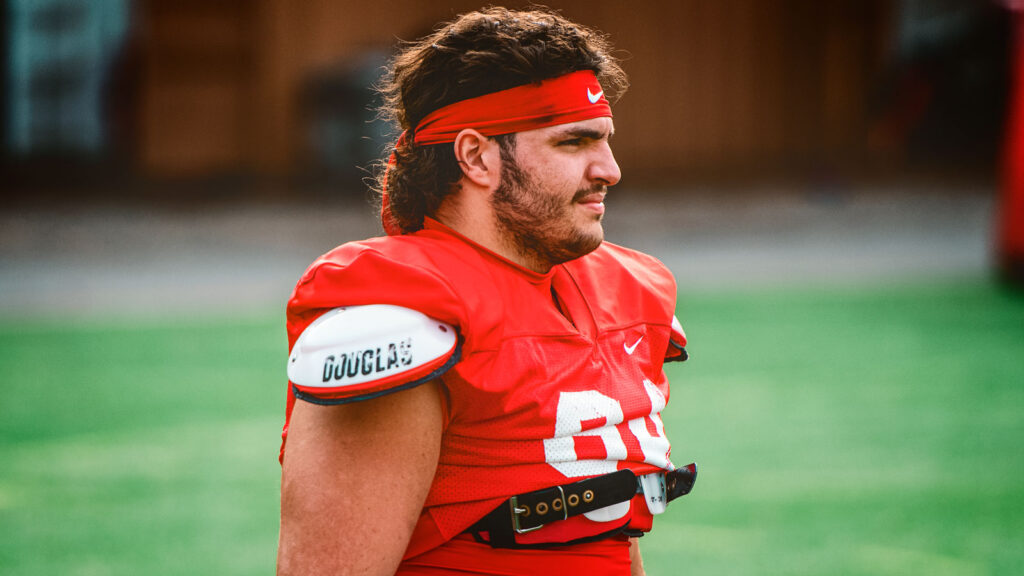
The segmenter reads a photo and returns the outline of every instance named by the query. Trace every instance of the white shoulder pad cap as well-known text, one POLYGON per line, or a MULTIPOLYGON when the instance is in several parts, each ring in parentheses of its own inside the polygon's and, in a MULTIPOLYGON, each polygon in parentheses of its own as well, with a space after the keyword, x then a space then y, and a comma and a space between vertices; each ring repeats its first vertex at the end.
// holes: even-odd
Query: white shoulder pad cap
POLYGON ((687 341, 685 333, 677 317, 673 316, 671 324, 669 343, 666 353, 665 362, 683 361, 687 360, 689 356, 685 348, 687 341))
POLYGON ((288 363, 288 378, 302 393, 324 398, 358 400, 391 388, 402 387, 445 367, 457 349, 457 331, 450 325, 433 319, 415 310, 391 305, 366 305, 332 309, 321 316, 305 329, 294 344, 288 363))
POLYGON ((686 336, 681 324, 676 315, 673 315, 671 326, 671 339, 675 342, 681 345, 685 345, 687 341, 686 336))

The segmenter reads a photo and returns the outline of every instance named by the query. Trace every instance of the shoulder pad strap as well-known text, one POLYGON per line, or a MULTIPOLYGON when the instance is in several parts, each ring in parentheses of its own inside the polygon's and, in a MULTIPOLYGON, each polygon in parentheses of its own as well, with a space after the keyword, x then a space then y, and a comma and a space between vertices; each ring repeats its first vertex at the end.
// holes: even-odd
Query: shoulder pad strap
POLYGON ((688 354, 685 348, 687 341, 685 333, 677 317, 673 314, 668 350, 667 348, 665 361, 684 361, 688 359, 688 354))
POLYGON ((367 305, 336 308, 325 313, 307 327, 297 339, 290 354, 287 373, 297 398, 320 404, 338 404, 367 399, 415 386, 438 377, 459 360, 459 339, 455 328, 412 309, 389 305, 367 305))

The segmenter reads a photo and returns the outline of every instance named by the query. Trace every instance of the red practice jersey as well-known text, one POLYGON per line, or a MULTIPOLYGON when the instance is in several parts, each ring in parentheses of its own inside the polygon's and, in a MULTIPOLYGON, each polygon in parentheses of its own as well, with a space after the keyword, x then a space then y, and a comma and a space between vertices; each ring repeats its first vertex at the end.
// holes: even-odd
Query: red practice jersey
MULTIPOLYGON (((655 258, 605 242, 590 254, 554 267, 547 275, 532 272, 476 244, 429 218, 421 232, 345 244, 316 260, 299 282, 288 305, 289 347, 312 321, 335 307, 386 304, 413 309, 456 328, 460 344, 459 360, 441 376, 446 398, 444 430, 437 471, 405 558, 411 558, 446 543, 511 496, 628 468, 638 475, 673 468, 660 414, 669 398, 669 387, 662 368, 665 359, 680 356, 685 337, 673 326, 676 286, 670 272, 655 258)), ((516 538, 522 544, 560 542, 601 534, 621 526, 648 531, 653 520, 641 495, 607 515, 579 515, 516 538)), ((289 386, 288 419, 295 401, 294 386, 289 386)))

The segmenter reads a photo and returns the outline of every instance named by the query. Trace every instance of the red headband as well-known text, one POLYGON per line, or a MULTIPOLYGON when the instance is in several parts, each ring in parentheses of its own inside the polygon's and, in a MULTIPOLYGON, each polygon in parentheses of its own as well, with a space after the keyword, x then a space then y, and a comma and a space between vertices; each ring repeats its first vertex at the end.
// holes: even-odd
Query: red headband
POLYGON ((415 145, 426 145, 453 142, 460 131, 472 128, 489 137, 600 117, 612 117, 611 109, 594 73, 588 69, 540 82, 521 86, 457 102, 441 108, 426 116, 413 131, 415 145))
MULTIPOLYGON (((412 132, 414 145, 428 145, 454 142, 457 135, 464 129, 473 129, 489 137, 602 117, 612 117, 611 108, 593 71, 583 70, 558 77, 464 100, 445 106, 426 116, 412 132)), ((385 174, 381 218, 385 231, 390 235, 401 234, 400 229, 390 212, 387 191, 387 178, 385 174)), ((398 141, 399 146, 405 142, 408 133, 403 132, 398 141)), ((392 153, 387 170, 394 165, 395 159, 392 153)))

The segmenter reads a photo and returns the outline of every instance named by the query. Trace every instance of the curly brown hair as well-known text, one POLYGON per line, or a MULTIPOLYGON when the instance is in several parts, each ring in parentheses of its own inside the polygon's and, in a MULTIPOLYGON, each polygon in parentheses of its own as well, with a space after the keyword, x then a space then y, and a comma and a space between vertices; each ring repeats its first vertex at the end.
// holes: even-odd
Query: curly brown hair
MULTIPOLYGON (((613 101, 622 95, 628 86, 627 76, 611 53, 612 48, 605 35, 570 21, 550 9, 539 7, 519 11, 493 7, 459 16, 422 39, 405 44, 393 59, 386 76, 378 88, 383 97, 380 116, 410 131, 428 114, 448 104, 582 70, 594 71, 609 101, 613 101)), ((461 175, 451 144, 416 146, 409 139, 394 148, 394 165, 379 170, 378 189, 382 189, 385 175, 390 213, 404 233, 422 229, 424 216, 433 216, 446 196, 453 191, 461 175)), ((495 136, 506 158, 514 145, 514 134, 495 136)))

